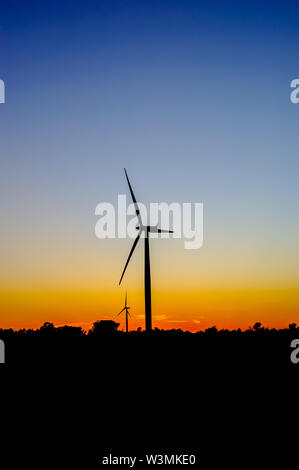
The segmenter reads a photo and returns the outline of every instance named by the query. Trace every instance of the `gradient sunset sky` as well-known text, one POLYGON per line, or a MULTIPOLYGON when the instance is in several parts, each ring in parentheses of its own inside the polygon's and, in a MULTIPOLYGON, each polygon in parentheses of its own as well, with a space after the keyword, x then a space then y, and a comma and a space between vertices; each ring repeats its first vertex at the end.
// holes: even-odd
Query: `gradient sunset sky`
POLYGON ((151 240, 153 326, 194 330, 210 327, 245 328, 259 320, 267 326, 282 327, 299 320, 299 274, 298 169, 299 106, 290 102, 290 82, 298 77, 299 5, 292 1, 103 1, 11 1, 0 2, 0 77, 6 84, 6 103, 0 105, 1 219, 0 327, 38 327, 45 321, 53 321, 55 325, 72 324, 87 328, 98 319, 114 319, 122 307, 126 289, 132 315, 131 328, 144 327, 143 282, 143 245, 138 244, 121 287, 117 285, 133 240, 98 240, 95 235, 95 206, 102 201, 116 203, 118 194, 129 194, 123 170, 126 165, 137 198, 145 202, 204 202, 204 246, 199 250, 184 250, 183 240, 151 240))

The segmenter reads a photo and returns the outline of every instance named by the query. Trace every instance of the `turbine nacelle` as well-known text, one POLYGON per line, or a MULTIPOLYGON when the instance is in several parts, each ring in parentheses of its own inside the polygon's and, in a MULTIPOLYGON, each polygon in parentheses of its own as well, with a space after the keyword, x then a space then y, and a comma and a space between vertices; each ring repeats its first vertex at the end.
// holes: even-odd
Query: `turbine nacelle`
POLYGON ((158 224, 153 226, 149 225, 142 225, 144 224, 136 226, 136 230, 139 231, 139 234, 143 233, 147 234, 148 233, 174 233, 174 232, 169 230, 165 230, 158 228, 158 224))

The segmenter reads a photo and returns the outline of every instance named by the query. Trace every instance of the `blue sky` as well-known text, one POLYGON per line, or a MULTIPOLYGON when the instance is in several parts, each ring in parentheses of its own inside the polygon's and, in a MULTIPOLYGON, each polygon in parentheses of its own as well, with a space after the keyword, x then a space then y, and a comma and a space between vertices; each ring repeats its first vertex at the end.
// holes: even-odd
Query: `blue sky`
POLYGON ((262 260, 278 282, 294 283, 298 282, 298 142, 299 105, 290 104, 290 81, 298 76, 299 7, 295 2, 151 1, 5 1, 1 3, 0 22, 0 76, 6 83, 6 103, 0 107, 1 188, 3 193, 1 204, 4 243, 2 249, 8 266, 16 257, 25 266, 24 243, 30 254, 41 243, 40 251, 48 247, 54 251, 57 238, 77 237, 79 245, 93 253, 98 242, 93 235, 95 222, 94 209, 99 201, 116 201, 117 194, 127 192, 123 171, 126 166, 138 197, 146 202, 154 201, 205 202, 205 247, 208 264, 208 254, 230 252, 233 258, 242 253, 256 260, 255 276, 262 260))

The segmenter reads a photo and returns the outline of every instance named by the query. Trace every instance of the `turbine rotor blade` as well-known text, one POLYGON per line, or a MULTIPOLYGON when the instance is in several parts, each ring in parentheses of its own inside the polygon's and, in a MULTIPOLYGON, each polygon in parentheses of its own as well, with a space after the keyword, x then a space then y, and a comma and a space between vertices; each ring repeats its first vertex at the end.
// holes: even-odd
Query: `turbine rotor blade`
POLYGON ((157 232, 160 233, 174 233, 174 231, 170 230, 158 229, 157 232))
POLYGON ((140 238, 140 233, 139 233, 134 242, 130 252, 126 263, 120 279, 119 284, 120 285, 122 280, 127 267, 133 253, 138 242, 140 238))
POLYGON ((126 291, 125 304, 125 308, 127 305, 127 293, 126 291))
POLYGON ((170 230, 161 229, 157 227, 149 227, 149 231, 153 233, 174 233, 174 231, 170 230))
POLYGON ((125 306, 117 315, 118 316, 125 310, 125 306))
POLYGON ((125 167, 124 169, 127 181, 131 195, 132 199, 134 203, 136 214, 138 218, 140 226, 142 226, 142 224, 140 212, 135 196, 130 183, 125 167))

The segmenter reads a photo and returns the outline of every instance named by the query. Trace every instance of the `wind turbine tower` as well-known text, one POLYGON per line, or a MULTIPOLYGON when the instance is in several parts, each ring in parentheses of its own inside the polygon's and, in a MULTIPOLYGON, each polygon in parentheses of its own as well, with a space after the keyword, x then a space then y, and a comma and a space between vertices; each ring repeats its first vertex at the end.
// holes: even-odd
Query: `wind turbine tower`
POLYGON ((117 314, 120 315, 124 310, 126 313, 126 333, 128 333, 128 316, 132 317, 131 316, 129 312, 130 307, 127 306, 127 294, 126 292, 125 300, 125 304, 124 308, 117 314))
POLYGON ((152 331, 152 322, 151 299, 151 283, 150 262, 149 239, 149 233, 173 233, 173 231, 160 229, 158 226, 143 225, 139 208, 133 191, 127 174, 126 169, 124 169, 127 181, 131 195, 135 208, 136 213, 138 220, 138 225, 135 227, 138 232, 136 239, 135 239, 124 268, 119 282, 119 286, 121 283, 129 262, 134 251, 140 238, 141 234, 144 234, 144 284, 145 306, 145 328, 147 332, 152 331))

